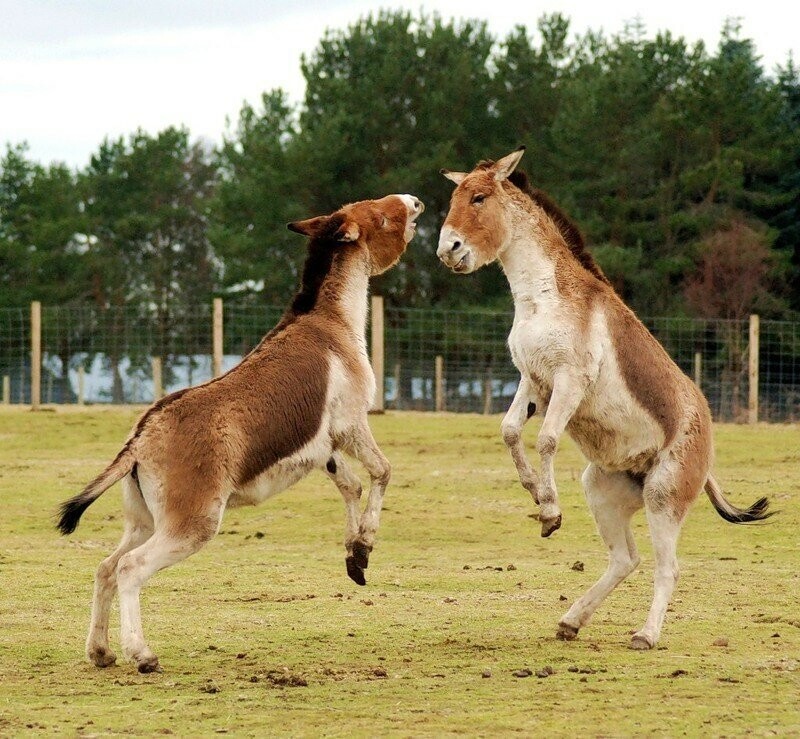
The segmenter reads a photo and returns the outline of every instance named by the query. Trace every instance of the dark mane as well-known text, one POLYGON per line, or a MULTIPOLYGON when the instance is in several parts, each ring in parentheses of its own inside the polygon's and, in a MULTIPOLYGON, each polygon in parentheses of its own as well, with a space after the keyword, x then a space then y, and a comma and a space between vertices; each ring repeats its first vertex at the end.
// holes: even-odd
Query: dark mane
MULTIPOLYGON (((539 189, 532 187, 524 171, 516 170, 507 178, 510 182, 525 194, 538 206, 542 208, 558 227, 564 239, 572 254, 584 268, 598 279, 606 284, 610 283, 587 249, 583 235, 579 229, 552 200, 545 192, 539 189)), ((491 160, 481 160, 474 169, 484 170, 489 169, 496 163, 491 160)))
POLYGON ((316 304, 322 284, 330 272, 335 254, 341 246, 336 239, 336 232, 342 224, 342 216, 333 216, 326 225, 324 231, 310 240, 306 260, 303 267, 300 286, 289 306, 273 329, 269 331, 259 344, 257 348, 282 331, 299 317, 312 311, 316 304))
POLYGON ((336 233, 342 223, 342 218, 333 216, 326 225, 324 232, 314 237, 309 243, 307 257, 303 268, 300 287, 292 301, 289 311, 296 316, 310 312, 315 306, 322 283, 330 271, 335 253, 340 245, 336 240, 336 233))

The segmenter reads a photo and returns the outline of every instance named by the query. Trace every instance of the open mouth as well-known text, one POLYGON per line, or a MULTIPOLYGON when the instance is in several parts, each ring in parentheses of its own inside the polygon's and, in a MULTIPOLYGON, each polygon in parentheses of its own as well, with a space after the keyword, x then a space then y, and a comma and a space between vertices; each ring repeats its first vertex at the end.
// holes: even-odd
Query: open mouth
POLYGON ((465 253, 457 263, 453 265, 451 269, 455 272, 461 272, 467 269, 467 261, 468 253, 465 253))

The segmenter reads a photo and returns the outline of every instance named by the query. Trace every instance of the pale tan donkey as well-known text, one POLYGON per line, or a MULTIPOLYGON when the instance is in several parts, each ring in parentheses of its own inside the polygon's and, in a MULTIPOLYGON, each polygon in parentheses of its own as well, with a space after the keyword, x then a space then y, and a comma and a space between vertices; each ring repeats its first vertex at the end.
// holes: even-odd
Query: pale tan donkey
POLYGON ((157 402, 141 418, 112 464, 78 495, 62 504, 59 528, 64 535, 74 531, 84 510, 112 484, 122 479, 124 532, 117 550, 101 563, 96 575, 92 615, 86 646, 87 658, 101 668, 116 661, 108 640, 109 611, 115 588, 119 592, 121 641, 124 654, 135 662, 140 673, 160 670, 158 659, 144 640, 140 614, 140 589, 154 573, 180 561, 197 551, 217 533, 225 507, 258 503, 292 485, 314 469, 324 469, 343 495, 346 511, 346 563, 348 575, 361 586, 378 528, 383 495, 390 476, 390 465, 374 440, 366 418, 377 387, 366 352, 365 335, 369 278, 395 265, 415 233, 415 220, 425 207, 415 196, 393 195, 347 205, 331 214, 289 224, 290 229, 311 238, 300 289, 278 324, 240 364, 226 374, 202 385, 177 392, 157 402), (341 453, 353 455, 369 472, 371 487, 364 513, 360 513, 361 484, 341 453))
POLYGON ((769 515, 764 497, 744 511, 728 503, 710 472, 713 459, 711 419, 706 399, 614 291, 585 248, 579 231, 541 191, 531 189, 523 172, 513 172, 525 149, 520 149, 496 162, 481 162, 469 173, 441 171, 457 185, 441 232, 437 255, 454 272, 466 274, 498 259, 508 279, 516 308, 508 341, 511 356, 521 375, 518 391, 502 423, 502 436, 511 452, 522 484, 540 506, 542 536, 548 536, 562 524, 554 476, 554 458, 559 439, 566 429, 590 462, 582 477, 587 500, 611 556, 606 573, 561 617, 557 637, 574 639, 606 596, 637 567, 639 558, 629 523, 633 514, 644 506, 653 543, 655 562, 654 597, 645 625, 632 637, 632 648, 651 649, 659 640, 665 613, 678 577, 677 544, 681 524, 692 502, 704 488, 721 517, 735 523, 762 520, 769 515), (545 412, 536 447, 541 459, 541 481, 527 459, 521 438, 522 427, 537 408, 545 412))

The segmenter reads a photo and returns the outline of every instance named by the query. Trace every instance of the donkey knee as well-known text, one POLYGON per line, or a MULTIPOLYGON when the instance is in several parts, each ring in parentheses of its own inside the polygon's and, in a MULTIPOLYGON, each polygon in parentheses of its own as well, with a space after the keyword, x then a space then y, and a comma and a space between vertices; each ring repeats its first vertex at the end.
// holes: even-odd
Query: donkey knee
POLYGON ((555 453, 557 446, 557 439, 554 435, 547 433, 540 433, 537 439, 537 446, 536 444, 537 451, 541 457, 551 456, 555 453))
POLYGON ((511 448, 517 445, 521 439, 521 435, 522 427, 515 423, 504 421, 501 425, 501 432, 503 440, 507 447, 511 448))
POLYGON ((390 480, 392 471, 390 462, 384 459, 380 465, 377 471, 374 479, 377 484, 385 488, 388 484, 390 480))

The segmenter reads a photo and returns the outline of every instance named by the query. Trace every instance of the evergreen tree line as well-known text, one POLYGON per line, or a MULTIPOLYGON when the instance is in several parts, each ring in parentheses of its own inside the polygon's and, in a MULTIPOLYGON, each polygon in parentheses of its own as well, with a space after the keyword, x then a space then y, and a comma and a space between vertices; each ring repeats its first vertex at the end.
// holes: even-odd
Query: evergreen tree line
POLYGON ((642 314, 740 318, 755 310, 766 317, 794 317, 800 306, 800 74, 792 59, 767 74, 750 39, 742 38, 737 22, 726 23, 716 52, 663 32, 650 38, 636 22, 611 38, 594 31, 573 39, 567 18, 558 13, 543 16, 532 30, 520 25, 503 39, 493 37, 484 21, 459 21, 402 12, 384 12, 364 18, 345 30, 329 30, 301 64, 306 83, 305 101, 294 107, 281 89, 265 92, 257 105, 246 104, 217 149, 193 140, 187 129, 173 126, 153 136, 140 130, 124 138, 103 141, 83 170, 31 161, 25 143, 8 142, 0 164, 0 307, 20 307, 35 299, 51 305, 91 305, 101 310, 136 306, 163 333, 214 295, 254 305, 284 304, 295 289, 305 252, 302 239, 286 230, 286 222, 334 210, 345 202, 405 191, 422 197, 427 207, 417 236, 400 265, 382 277, 374 289, 394 305, 507 308, 512 304, 500 270, 485 269, 465 283, 438 265, 435 244, 453 186, 439 175, 440 167, 468 171, 479 159, 496 158, 523 144, 528 148, 522 163, 532 182, 550 193, 583 230, 597 260, 625 300, 642 314))

